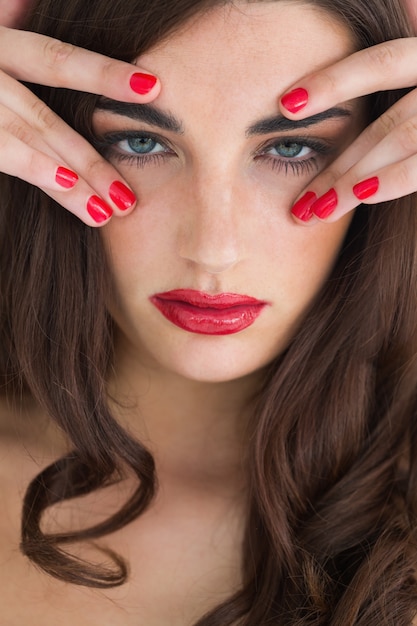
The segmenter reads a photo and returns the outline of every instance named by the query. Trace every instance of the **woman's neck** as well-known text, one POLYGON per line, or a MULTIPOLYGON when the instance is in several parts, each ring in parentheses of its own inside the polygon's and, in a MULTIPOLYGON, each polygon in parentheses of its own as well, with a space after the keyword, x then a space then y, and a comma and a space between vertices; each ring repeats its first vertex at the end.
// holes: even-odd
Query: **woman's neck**
POLYGON ((109 383, 109 395, 111 399, 111 409, 116 418, 154 454, 160 479, 222 485, 226 486, 241 480, 245 454, 249 419, 262 378, 261 372, 241 379, 218 383, 208 383, 190 380, 158 367, 146 367, 134 355, 124 352, 117 355, 115 373, 109 383))

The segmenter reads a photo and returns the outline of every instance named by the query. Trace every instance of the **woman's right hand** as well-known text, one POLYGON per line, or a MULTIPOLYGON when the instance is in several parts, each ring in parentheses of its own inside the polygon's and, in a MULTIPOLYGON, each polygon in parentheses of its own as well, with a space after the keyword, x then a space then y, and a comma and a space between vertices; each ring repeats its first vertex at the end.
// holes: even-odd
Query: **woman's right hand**
MULTIPOLYGON (((117 215, 127 214, 135 204, 136 198, 114 167, 98 154, 89 143, 71 128, 19 81, 89 92, 126 102, 147 103, 155 99, 160 90, 160 82, 153 76, 136 66, 109 58, 38 34, 0 26, 0 171, 24 180, 40 188, 60 204, 90 226, 97 226, 107 222, 113 213, 117 215)), ((1 24, 7 22, 0 18, 1 24)))

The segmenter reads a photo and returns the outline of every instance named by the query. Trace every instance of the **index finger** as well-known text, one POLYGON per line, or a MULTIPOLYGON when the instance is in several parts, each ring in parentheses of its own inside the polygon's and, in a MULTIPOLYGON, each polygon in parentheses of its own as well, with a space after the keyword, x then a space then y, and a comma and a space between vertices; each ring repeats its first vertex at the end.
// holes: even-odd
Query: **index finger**
POLYGON ((36 33, 11 29, 0 26, 0 68, 16 79, 54 87, 60 87, 102 95, 119 101, 145 103, 151 101, 159 94, 160 84, 157 78, 149 72, 132 64, 112 59, 100 54, 36 33))
POLYGON ((379 91, 410 87, 416 86, 417 80, 417 65, 415 61, 417 54, 417 37, 389 41, 357 52, 326 68, 308 76, 296 84, 280 98, 280 108, 283 115, 292 119, 302 119, 331 108, 337 104, 379 91))

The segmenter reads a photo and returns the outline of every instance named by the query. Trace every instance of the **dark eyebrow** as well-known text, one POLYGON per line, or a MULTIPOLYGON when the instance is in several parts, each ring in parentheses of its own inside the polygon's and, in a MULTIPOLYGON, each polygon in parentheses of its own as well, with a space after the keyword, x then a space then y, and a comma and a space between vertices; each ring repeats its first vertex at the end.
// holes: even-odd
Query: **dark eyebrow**
POLYGON ((168 112, 164 112, 156 107, 148 104, 140 104, 120 102, 102 96, 97 103, 96 109, 109 111, 114 114, 124 116, 136 120, 141 121, 160 128, 164 130, 176 133, 183 133, 184 131, 181 123, 175 116, 168 112))
MULTIPOLYGON (((151 104, 141 104, 121 102, 103 97, 98 100, 96 108, 100 110, 110 111, 111 113, 147 123, 167 131, 182 134, 184 130, 182 123, 174 115, 169 112, 165 112, 151 104)), ((335 107, 301 120, 291 120, 286 118, 280 114, 268 117, 257 121, 249 126, 246 131, 246 136, 250 136, 278 132, 290 131, 307 128, 311 126, 332 118, 350 117, 353 113, 348 109, 339 107, 335 107)))
POLYGON ((311 126, 332 118, 351 117, 352 113, 350 110, 340 107, 335 107, 301 120, 291 120, 286 118, 280 114, 259 120, 246 129, 246 136, 250 136, 275 132, 280 132, 289 131, 307 128, 311 126))

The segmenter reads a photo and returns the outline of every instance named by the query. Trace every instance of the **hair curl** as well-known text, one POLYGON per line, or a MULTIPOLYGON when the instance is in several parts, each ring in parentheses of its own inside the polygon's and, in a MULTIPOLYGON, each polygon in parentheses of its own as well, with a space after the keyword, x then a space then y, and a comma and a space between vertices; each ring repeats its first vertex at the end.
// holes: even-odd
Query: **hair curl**
MULTIPOLYGON (((334 268, 288 349, 271 364, 251 424, 250 452, 250 501, 244 550, 244 584, 239 592, 199 620, 197 626, 263 626, 378 626, 382 623, 408 626, 417 610, 416 568, 417 455, 416 249, 417 213, 413 196, 358 210, 334 268)), ((144 511, 154 496, 156 482, 154 462, 148 450, 126 432, 112 416, 106 399, 106 377, 112 362, 112 324, 105 305, 109 291, 105 258, 98 230, 88 228, 39 191, 22 182, 3 177, 0 212, 0 375, 7 393, 29 392, 72 441, 73 452, 49 466, 31 482, 24 497, 21 550, 51 576, 80 585, 106 588, 124 583, 128 572, 122 558, 108 551, 113 565, 108 568, 83 561, 63 549, 71 542, 97 539, 124 526, 144 511), (84 495, 117 480, 127 467, 137 475, 138 488, 119 511, 95 527, 67 533, 44 533, 40 524, 47 507, 84 495)), ((28 23, 28 28, 128 61, 165 37, 198 13, 222 2, 210 0, 39 0, 28 23)), ((348 25, 360 48, 410 34, 398 0, 308 0, 348 25)), ((33 87, 48 104, 91 141, 91 119, 97 97, 68 91, 33 87)), ((370 119, 375 119, 399 97, 400 92, 389 92, 369 98, 370 119)))

